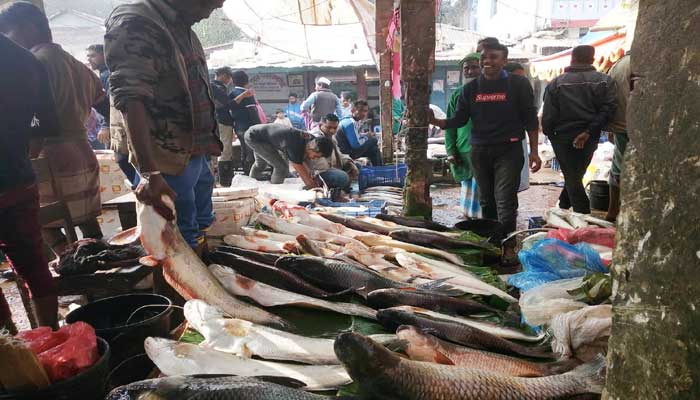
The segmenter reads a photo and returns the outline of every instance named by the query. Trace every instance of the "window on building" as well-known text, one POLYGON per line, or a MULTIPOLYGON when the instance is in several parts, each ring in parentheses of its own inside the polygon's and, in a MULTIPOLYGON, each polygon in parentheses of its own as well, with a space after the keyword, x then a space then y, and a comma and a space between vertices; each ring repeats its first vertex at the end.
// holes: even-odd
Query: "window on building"
POLYGON ((490 16, 493 17, 497 12, 498 0, 491 0, 491 7, 490 16))

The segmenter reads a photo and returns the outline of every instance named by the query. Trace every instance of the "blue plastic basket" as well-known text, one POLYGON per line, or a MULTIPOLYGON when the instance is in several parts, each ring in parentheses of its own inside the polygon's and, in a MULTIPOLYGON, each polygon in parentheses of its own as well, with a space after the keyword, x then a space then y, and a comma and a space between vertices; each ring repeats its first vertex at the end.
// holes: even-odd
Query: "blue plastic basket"
POLYGON ((394 165, 390 165, 377 167, 363 167, 360 171, 358 179, 359 189, 362 190, 369 187, 378 186, 388 186, 403 187, 407 171, 407 168, 405 164, 399 164, 398 166, 394 165))
POLYGON ((359 202, 355 201, 347 202, 333 202, 328 199, 317 199, 316 204, 323 207, 346 207, 363 206, 367 207, 366 210, 361 211, 339 210, 336 213, 348 216, 365 216, 374 217, 377 215, 385 212, 387 202, 380 200, 374 200, 366 202, 359 202))

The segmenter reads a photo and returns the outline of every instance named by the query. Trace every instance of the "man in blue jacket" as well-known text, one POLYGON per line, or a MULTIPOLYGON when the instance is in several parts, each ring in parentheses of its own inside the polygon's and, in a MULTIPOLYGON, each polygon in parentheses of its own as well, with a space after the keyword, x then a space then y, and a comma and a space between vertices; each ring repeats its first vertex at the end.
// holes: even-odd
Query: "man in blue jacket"
MULTIPOLYGON (((524 160, 521 141, 525 139, 524 131, 528 132, 530 148, 529 164, 533 173, 541 168, 541 161, 538 155, 538 123, 533 90, 527 78, 517 75, 508 74, 503 68, 507 61, 508 49, 496 41, 482 43, 481 55, 482 75, 464 86, 453 117, 445 120, 438 120, 431 114, 431 123, 443 129, 459 128, 471 120, 473 124, 470 141, 473 148, 470 155, 474 173, 479 189, 479 198, 484 218, 497 219, 503 224, 503 230, 497 239, 502 238, 509 233, 516 230, 518 202, 517 192, 520 182, 520 175, 524 160)), ((503 257, 510 261, 515 252, 511 251, 503 257)))
POLYGON ((343 118, 340 122, 338 131, 336 137, 338 143, 338 147, 342 153, 349 155, 353 159, 357 159, 363 157, 367 157, 374 166, 382 166, 382 156, 378 145, 378 141, 373 132, 369 131, 363 132, 363 125, 367 117, 369 109, 367 101, 363 100, 358 100, 353 103, 350 117, 343 118))

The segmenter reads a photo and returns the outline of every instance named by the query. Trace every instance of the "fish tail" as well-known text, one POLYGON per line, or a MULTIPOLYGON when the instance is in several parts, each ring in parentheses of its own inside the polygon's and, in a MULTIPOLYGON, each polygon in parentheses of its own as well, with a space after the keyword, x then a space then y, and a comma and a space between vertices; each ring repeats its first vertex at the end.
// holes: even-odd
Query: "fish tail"
POLYGON ((515 346, 517 347, 512 350, 519 354, 526 356, 537 358, 549 358, 551 359, 556 358, 554 354, 548 346, 541 346, 533 347, 518 345, 515 346))
POLYGON ((601 394, 604 387, 605 381, 605 376, 606 360, 604 354, 598 354, 593 360, 585 364, 579 366, 564 375, 572 376, 580 380, 583 390, 587 393, 592 393, 601 394))
POLYGON ((451 285, 445 282, 453 278, 444 278, 435 280, 417 285, 416 289, 420 291, 437 294, 440 294, 452 297, 457 297, 463 295, 464 293, 462 290, 455 288, 451 285))
POLYGON ((581 364, 580 360, 573 358, 569 358, 571 359, 567 359, 549 363, 543 364, 544 375, 548 376, 562 374, 570 371, 581 364))

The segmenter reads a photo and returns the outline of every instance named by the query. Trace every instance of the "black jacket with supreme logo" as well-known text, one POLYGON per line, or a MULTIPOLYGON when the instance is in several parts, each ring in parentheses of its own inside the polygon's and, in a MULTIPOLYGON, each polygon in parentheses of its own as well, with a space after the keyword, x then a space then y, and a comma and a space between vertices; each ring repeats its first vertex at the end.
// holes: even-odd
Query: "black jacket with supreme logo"
POLYGON ((517 142, 524 139, 525 131, 537 130, 538 123, 533 90, 527 78, 502 71, 500 79, 488 80, 481 76, 465 85, 458 101, 454 117, 447 120, 445 129, 458 128, 464 125, 471 119, 473 124, 471 134, 471 145, 487 145, 517 142))
POLYGON ((609 76, 599 72, 592 66, 571 66, 566 68, 564 73, 552 80, 545 90, 544 103, 542 122, 543 133, 549 137, 551 141, 571 141, 579 134, 586 131, 595 139, 599 137, 601 130, 615 114, 616 106, 616 86, 614 80, 609 76))

